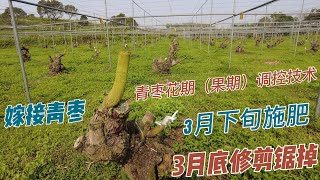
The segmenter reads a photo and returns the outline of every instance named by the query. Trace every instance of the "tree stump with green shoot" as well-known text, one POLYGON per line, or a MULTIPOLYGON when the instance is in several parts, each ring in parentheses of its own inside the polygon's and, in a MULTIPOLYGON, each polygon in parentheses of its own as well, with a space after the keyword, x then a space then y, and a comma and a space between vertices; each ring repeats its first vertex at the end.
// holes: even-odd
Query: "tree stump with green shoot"
POLYGON ((122 97, 125 91, 125 87, 128 74, 129 59, 130 55, 126 52, 120 52, 118 58, 115 80, 112 89, 104 98, 101 108, 95 111, 89 125, 88 132, 84 135, 78 138, 74 144, 74 148, 89 158, 94 162, 105 161, 114 161, 121 165, 126 175, 130 179, 154 179, 158 176, 170 172, 172 163, 173 150, 160 142, 159 133, 165 128, 167 124, 162 124, 158 125, 154 128, 151 128, 155 118, 153 114, 148 111, 141 121, 127 121, 130 110, 128 102, 122 100, 122 97))

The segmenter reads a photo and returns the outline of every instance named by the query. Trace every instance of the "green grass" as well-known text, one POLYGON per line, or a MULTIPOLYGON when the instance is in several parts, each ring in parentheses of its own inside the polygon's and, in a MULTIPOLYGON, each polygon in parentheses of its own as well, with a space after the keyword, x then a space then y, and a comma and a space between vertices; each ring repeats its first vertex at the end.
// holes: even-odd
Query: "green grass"
MULTIPOLYGON (((174 145, 175 154, 184 154, 195 151, 205 151, 209 152, 221 149, 232 151, 236 148, 244 148, 255 149, 256 147, 277 146, 314 143, 320 143, 320 122, 314 119, 315 103, 320 86, 318 73, 318 80, 312 82, 279 87, 259 88, 255 79, 258 72, 293 69, 298 68, 305 70, 310 66, 314 66, 320 71, 320 59, 319 52, 313 55, 304 53, 304 47, 298 47, 297 56, 293 56, 294 48, 289 39, 273 49, 254 47, 254 39, 248 39, 244 45, 246 53, 240 54, 233 54, 230 73, 228 69, 229 57, 229 49, 223 50, 217 47, 218 43, 207 52, 207 45, 196 42, 180 39, 178 57, 187 57, 181 63, 172 68, 172 73, 167 75, 155 74, 150 67, 154 58, 166 56, 171 42, 163 37, 158 43, 148 45, 146 49, 142 46, 132 51, 132 57, 130 61, 129 74, 124 99, 129 100, 131 109, 129 120, 141 120, 146 111, 152 111, 159 120, 179 109, 179 118, 171 127, 182 125, 186 117, 196 120, 197 113, 210 111, 214 112, 231 109, 239 109, 243 111, 245 107, 256 108, 263 108, 267 105, 273 106, 277 104, 285 106, 291 103, 310 103, 310 121, 308 126, 265 130, 260 129, 255 132, 242 128, 240 120, 237 124, 231 124, 228 135, 223 133, 224 118, 215 116, 213 134, 209 136, 201 135, 197 137, 190 135, 184 137, 184 145, 174 145), (168 81, 196 80, 196 94, 191 97, 166 98, 135 102, 135 86, 140 85, 152 85, 158 83, 164 83, 168 81), (229 75, 247 74, 248 82, 246 89, 241 91, 214 93, 207 96, 204 89, 205 80, 210 77, 225 77, 229 75), (277 64, 267 64, 266 61, 277 61, 277 64)), ((99 47, 102 52, 97 61, 89 58, 95 53, 86 45, 80 45, 80 48, 74 48, 74 58, 70 46, 58 45, 56 53, 67 52, 62 61, 68 71, 58 76, 48 76, 48 55, 55 55, 54 49, 41 49, 39 45, 35 44, 29 48, 33 59, 25 64, 32 99, 34 103, 40 102, 47 103, 57 100, 66 102, 78 98, 87 100, 84 121, 80 123, 31 127, 9 128, 5 130, 2 117, 0 123, 0 179, 46 178, 51 179, 91 178, 108 179, 120 178, 119 174, 121 169, 118 165, 112 162, 96 163, 87 171, 87 159, 73 149, 73 143, 78 137, 86 132, 91 117, 95 109, 99 107, 103 99, 103 94, 111 89, 115 73, 115 67, 118 53, 123 47, 117 43, 111 47, 112 69, 108 70, 107 48, 99 47)), ((6 105, 27 104, 19 61, 15 47, 0 50, 0 117, 4 116, 6 105)), ((311 169, 255 173, 251 169, 242 175, 226 175, 232 179, 282 179, 286 178, 295 179, 320 179, 319 165, 311 169)))

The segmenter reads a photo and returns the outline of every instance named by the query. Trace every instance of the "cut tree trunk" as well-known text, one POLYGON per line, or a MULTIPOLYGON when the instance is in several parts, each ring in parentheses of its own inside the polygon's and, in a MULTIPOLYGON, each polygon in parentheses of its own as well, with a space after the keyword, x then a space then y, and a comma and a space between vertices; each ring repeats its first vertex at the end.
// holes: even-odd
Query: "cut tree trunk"
POLYGON ((59 55, 55 55, 57 56, 53 58, 50 56, 49 57, 50 62, 49 67, 49 74, 52 75, 56 75, 62 73, 65 69, 64 65, 61 62, 62 59, 61 58, 65 55, 61 54, 57 54, 59 55))
POLYGON ((268 44, 267 42, 267 48, 271 48, 276 47, 272 44, 268 44))
POLYGON ((224 49, 227 48, 227 44, 225 43, 221 43, 220 46, 220 48, 224 49))
POLYGON ((244 52, 244 48, 243 50, 242 45, 241 47, 240 45, 236 47, 236 53, 243 53, 244 52))
POLYGON ((93 117, 90 122, 89 129, 86 135, 79 137, 73 147, 95 162, 102 161, 114 161, 122 165, 127 175, 131 179, 153 179, 159 175, 167 173, 171 170, 173 151, 168 147, 161 143, 157 135, 166 127, 162 125, 160 125, 154 128, 150 128, 155 119, 154 115, 148 111, 141 121, 127 121, 130 110, 127 102, 121 101, 125 88, 127 78, 129 62, 129 53, 123 52, 119 53, 115 80, 112 88, 108 95, 104 98, 103 107, 95 111, 93 117))
POLYGON ((170 73, 170 68, 174 66, 180 62, 177 59, 177 55, 178 47, 179 43, 178 43, 177 39, 174 39, 170 47, 169 53, 167 58, 163 59, 159 58, 154 60, 152 65, 152 69, 157 72, 164 74, 166 74, 170 73))
POLYGON ((319 47, 319 42, 317 41, 312 41, 311 44, 311 51, 316 52, 318 51, 319 47))
POLYGON ((301 46, 305 44, 305 40, 300 40, 302 41, 298 41, 297 44, 299 46, 301 46))
POLYGON ((24 62, 29 61, 31 60, 31 56, 29 52, 29 49, 23 46, 21 47, 22 57, 22 58, 24 62))
POLYGON ((91 56, 91 60, 97 60, 100 54, 99 48, 98 50, 95 46, 94 50, 94 54, 91 56))
POLYGON ((260 44, 262 39, 260 38, 262 37, 257 37, 259 38, 256 38, 255 46, 257 46, 257 48, 260 44))

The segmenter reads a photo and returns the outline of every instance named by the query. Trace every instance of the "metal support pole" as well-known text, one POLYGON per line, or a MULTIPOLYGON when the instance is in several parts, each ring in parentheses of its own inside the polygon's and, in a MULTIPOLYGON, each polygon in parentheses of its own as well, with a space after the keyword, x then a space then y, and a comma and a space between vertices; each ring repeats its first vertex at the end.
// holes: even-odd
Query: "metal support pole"
POLYGON ((244 19, 245 23, 245 30, 243 42, 244 41, 247 39, 248 30, 248 27, 246 21, 246 15, 244 19))
MULTIPOLYGON (((154 43, 154 39, 153 34, 149 34, 150 39, 151 37, 151 41, 152 47, 154 43)), ((152 20, 151 23, 152 30, 150 31, 154 31, 153 26, 154 28, 153 23, 153 19, 150 20, 152 20)))
POLYGON ((224 37, 224 28, 222 28, 222 40, 224 37))
POLYGON ((114 45, 114 30, 111 31, 111 35, 112 39, 111 37, 112 41, 112 49, 114 45))
POLYGON ((157 39, 157 21, 154 23, 156 23, 155 32, 154 31, 155 35, 155 42, 157 43, 158 42, 157 39))
POLYGON ((304 0, 303 1, 301 11, 299 25, 297 34, 296 41, 295 49, 294 56, 296 56, 297 46, 299 40, 299 36, 300 32, 301 24, 303 16, 304 4, 304 0))
POLYGON ((71 60, 74 60, 74 55, 73 42, 72 30, 71 19, 70 22, 70 34, 71 42, 72 56, 73 59, 71 60))
POLYGON ((124 29, 126 28, 123 28, 122 31, 122 38, 123 46, 125 44, 124 37, 124 29))
MULTIPOLYGON (((260 46, 260 50, 262 50, 265 38, 265 32, 266 18, 267 18, 265 15, 264 20, 263 32, 262 41, 262 45, 260 46)), ((266 15, 268 11, 268 6, 266 4, 266 15)))
POLYGON ((67 44, 65 32, 65 25, 63 23, 63 27, 64 37, 64 43, 66 47, 67 44))
MULTIPOLYGON (((106 27, 107 39, 108 53, 109 64, 109 68, 113 67, 112 66, 111 61, 110 46, 109 37, 108 22, 106 21, 106 27)), ((108 14, 107 13, 107 0, 105 0, 105 6, 106 20, 107 18, 108 14)))
POLYGON ((156 42, 160 41, 161 37, 161 29, 159 29, 159 35, 158 33, 159 38, 158 36, 158 41, 156 42))
MULTIPOLYGON (((97 45, 97 39, 96 28, 96 24, 97 23, 93 22, 94 26, 94 31, 95 45, 96 50, 98 48, 97 45)), ((94 15, 95 17, 95 14, 94 15)))
POLYGON ((51 33, 52 37, 51 35, 52 41, 54 52, 56 52, 56 47, 54 39, 54 36, 52 23, 51 16, 50 18, 50 22, 51 26, 50 24, 51 28, 51 33))
POLYGON ((257 40, 258 35, 257 30, 257 24, 256 19, 257 15, 255 15, 254 24, 255 22, 254 34, 254 36, 257 40))
POLYGON ((135 49, 135 45, 134 30, 134 25, 135 27, 134 20, 134 1, 132 0, 132 41, 134 49, 135 49))
POLYGON ((200 35, 199 39, 200 37, 200 51, 202 47, 202 16, 203 10, 202 12, 202 8, 201 6, 201 11, 200 24, 201 22, 200 28, 200 32, 199 37, 200 35))
POLYGON ((27 97, 28 103, 31 103, 31 99, 28 84, 28 82, 24 65, 24 62, 22 58, 22 54, 19 41, 19 35, 18 35, 16 23, 13 11, 13 7, 12 2, 11 0, 8 0, 9 8, 10 9, 11 21, 13 28, 14 37, 15 41, 16 48, 19 56, 20 64, 22 71, 23 79, 26 93, 27 97))
POLYGON ((79 44, 78 43, 78 36, 77 27, 77 23, 75 23, 74 26, 76 34, 75 35, 75 42, 77 48, 79 44))
POLYGON ((80 38, 81 44, 83 44, 83 39, 81 26, 79 26, 80 38))
MULTIPOLYGON (((193 40, 195 40, 196 39, 195 34, 194 27, 195 25, 192 17, 192 26, 191 31, 192 37, 189 39, 191 39, 190 43, 191 41, 191 47, 193 47, 193 40)), ((190 30, 189 29, 189 31, 190 31, 190 30)))
POLYGON ((315 115, 315 119, 318 119, 320 115, 320 89, 318 92, 318 96, 316 106, 315 115))
POLYGON ((145 27, 144 32, 144 38, 145 50, 145 54, 146 52, 146 44, 147 46, 146 41, 146 29, 145 16, 145 10, 144 12, 144 29, 145 27))
POLYGON ((40 37, 38 27, 36 28, 37 30, 37 40, 39 46, 40 43, 40 37))
POLYGON ((231 29, 232 27, 231 32, 230 48, 230 52, 229 63, 229 73, 230 71, 231 66, 232 54, 232 50, 233 40, 234 26, 235 9, 236 4, 236 0, 234 0, 233 10, 233 14, 234 14, 232 18, 232 23, 231 27, 232 25, 231 29))
POLYGON ((295 21, 293 21, 292 24, 292 26, 290 38, 290 43, 292 43, 293 32, 295 25, 295 21))
POLYGON ((275 20, 275 16, 272 21, 272 25, 271 36, 271 41, 275 40, 274 39, 274 27, 276 23, 275 20))
POLYGON ((307 32, 307 38, 309 41, 310 35, 310 25, 308 25, 307 32))
MULTIPOLYGON (((43 47, 47 46, 46 45, 46 42, 45 35, 43 35, 43 40, 44 44, 43 47)), ((43 26, 42 31, 44 31, 44 27, 43 26)))

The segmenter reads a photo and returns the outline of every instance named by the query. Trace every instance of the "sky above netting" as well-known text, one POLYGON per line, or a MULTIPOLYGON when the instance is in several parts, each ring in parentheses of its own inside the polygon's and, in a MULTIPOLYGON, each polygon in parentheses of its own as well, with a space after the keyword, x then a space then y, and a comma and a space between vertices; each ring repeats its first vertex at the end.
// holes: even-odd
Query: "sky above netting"
MULTIPOLYGON (((109 17, 122 13, 126 14, 126 16, 138 16, 141 18, 136 18, 138 24, 149 26, 160 26, 168 24, 183 23, 201 23, 205 24, 210 23, 214 23, 231 15, 194 16, 196 14, 211 14, 211 12, 215 14, 233 14, 234 2, 233 0, 133 0, 112 0, 114 1, 107 0, 107 13, 109 17), (165 17, 154 17, 142 18, 145 16, 151 16, 165 15, 165 17), (187 16, 170 16, 172 15, 189 15, 187 16)), ((250 12, 251 15, 245 15, 241 21, 239 17, 234 18, 236 23, 256 22, 264 16, 266 16, 261 14, 268 14, 276 12, 282 12, 299 18, 302 8, 303 0, 282 0, 250 12)), ((106 12, 104 0, 92 0, 88 1, 82 0, 60 0, 64 5, 71 4, 75 6, 80 13, 101 17, 105 17, 106 12)), ((270 0, 236 0, 235 7, 235 12, 239 13, 269 1, 270 0)), ((320 8, 320 0, 304 0, 304 13, 310 12, 312 8, 320 8)), ((28 13, 38 15, 36 7, 29 5, 13 2, 14 7, 19 7, 24 9, 28 13)), ((2 13, 8 5, 8 0, 0 0, 0 12, 2 13)), ((228 20, 218 24, 230 24, 232 20, 228 20)), ((37 0, 27 0, 25 1, 36 3, 39 1, 37 0)), ((78 19, 81 17, 77 16, 72 19, 78 19)))

